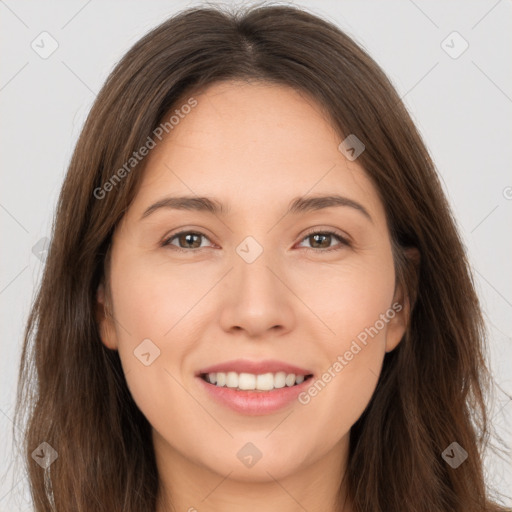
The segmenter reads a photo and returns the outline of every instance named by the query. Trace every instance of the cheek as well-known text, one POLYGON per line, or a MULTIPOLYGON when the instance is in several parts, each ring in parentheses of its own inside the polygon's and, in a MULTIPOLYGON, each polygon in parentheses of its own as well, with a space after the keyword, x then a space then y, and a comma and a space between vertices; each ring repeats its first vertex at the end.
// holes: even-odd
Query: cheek
POLYGON ((387 325, 396 312, 392 307, 395 279, 392 255, 381 252, 381 257, 368 262, 347 265, 335 272, 331 268, 317 269, 314 279, 318 286, 311 290, 305 301, 330 330, 327 334, 318 339, 317 351, 322 354, 324 365, 315 382, 299 400, 309 419, 304 427, 312 432, 320 430, 327 424, 331 426, 330 434, 321 443, 333 442, 337 436, 347 433, 363 412, 372 397, 377 383, 385 353, 385 342, 387 325))
POLYGON ((329 353, 337 353, 367 328, 373 326, 392 305, 395 285, 394 266, 390 248, 383 244, 382 249, 366 256, 351 256, 341 262, 314 265, 310 263, 302 268, 294 270, 288 279, 293 280, 293 289, 313 313, 323 323, 319 323, 321 330, 325 326, 326 333, 322 338, 322 344, 329 353))
MULTIPOLYGON (((183 387, 184 377, 190 370, 183 364, 198 337, 187 322, 187 313, 202 295, 194 287, 187 286, 190 282, 183 273, 156 270, 149 265, 134 267, 129 272, 123 273, 127 266, 119 265, 118 273, 111 275, 117 324, 118 350, 129 390, 138 407, 157 432, 169 434, 170 427, 179 417, 181 425, 193 425, 197 428, 207 428, 204 413, 183 387)), ((187 428, 177 428, 172 436, 175 441, 184 445, 189 441, 187 428)))
POLYGON ((147 417, 158 422, 164 416, 170 418, 173 413, 180 414, 180 409, 193 403, 180 386, 189 379, 194 370, 189 362, 198 342, 204 335, 204 326, 210 324, 218 318, 212 306, 215 302, 208 293, 223 274, 212 265, 170 262, 161 252, 154 256, 141 254, 136 247, 127 246, 113 254, 111 279, 119 354, 130 390, 136 402, 147 417))
POLYGON ((156 261, 152 258, 132 257, 128 254, 119 259, 116 269, 112 274, 112 284, 116 318, 126 329, 119 330, 123 340, 130 344, 136 344, 148 337, 163 348, 178 330, 186 324, 192 310, 202 307, 198 302, 214 282, 215 276, 209 276, 207 271, 196 271, 192 266, 171 264, 161 259, 156 261), (127 338, 127 332, 131 333, 127 338))

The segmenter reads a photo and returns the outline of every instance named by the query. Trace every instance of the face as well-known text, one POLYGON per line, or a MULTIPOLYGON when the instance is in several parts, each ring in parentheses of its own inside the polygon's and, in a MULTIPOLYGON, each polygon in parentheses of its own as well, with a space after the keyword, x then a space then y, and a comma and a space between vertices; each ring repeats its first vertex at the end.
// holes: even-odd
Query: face
MULTIPOLYGON (((346 453, 349 431, 369 402, 375 388, 385 352, 395 348, 404 334, 407 308, 403 306, 401 291, 395 288, 395 276, 389 232, 382 203, 373 184, 357 161, 348 161, 338 147, 342 140, 313 101, 287 87, 260 83, 223 82, 195 95, 196 106, 181 110, 179 121, 148 155, 141 187, 114 235, 109 276, 113 319, 100 317, 101 337, 107 347, 118 350, 132 397, 152 426, 157 457, 177 460, 203 471, 249 482, 283 478, 329 460, 335 468, 346 453), (184 195, 196 201, 171 201, 184 195), (340 196, 330 200, 320 200, 325 196, 340 196)), ((105 293, 100 286, 98 299, 104 305, 105 293)))

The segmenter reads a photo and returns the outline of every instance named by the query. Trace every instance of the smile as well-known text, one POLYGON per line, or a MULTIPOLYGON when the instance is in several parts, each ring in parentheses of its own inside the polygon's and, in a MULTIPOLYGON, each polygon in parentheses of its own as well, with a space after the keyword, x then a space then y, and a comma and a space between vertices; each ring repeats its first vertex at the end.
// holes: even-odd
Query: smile
POLYGON ((298 385, 313 376, 311 375, 296 375, 293 373, 288 373, 282 372, 258 374, 230 372, 211 372, 213 373, 202 374, 201 378, 207 382, 218 387, 225 387, 239 391, 253 391, 266 392, 274 390, 298 385))

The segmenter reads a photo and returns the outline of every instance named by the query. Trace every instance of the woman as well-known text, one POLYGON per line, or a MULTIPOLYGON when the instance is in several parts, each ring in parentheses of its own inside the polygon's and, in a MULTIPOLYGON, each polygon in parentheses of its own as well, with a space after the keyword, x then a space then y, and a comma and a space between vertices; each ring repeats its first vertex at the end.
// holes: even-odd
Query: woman
POLYGON ((505 511, 487 497, 480 454, 489 434, 484 399, 489 377, 483 355, 483 322, 464 251, 429 154, 397 94, 377 64, 336 26, 292 6, 256 7, 234 15, 215 8, 193 8, 166 21, 135 44, 114 69, 97 98, 81 134, 62 189, 44 277, 28 323, 22 359, 17 412, 29 411, 24 444, 36 510, 139 511, 384 511, 505 511))

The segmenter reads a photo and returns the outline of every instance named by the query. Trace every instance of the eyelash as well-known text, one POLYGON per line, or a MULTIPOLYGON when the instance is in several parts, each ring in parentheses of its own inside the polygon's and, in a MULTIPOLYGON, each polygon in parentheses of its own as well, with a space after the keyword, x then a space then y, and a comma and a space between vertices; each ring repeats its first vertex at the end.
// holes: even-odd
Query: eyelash
MULTIPOLYGON (((351 243, 337 232, 330 230, 323 230, 319 231, 311 231, 302 238, 301 243, 308 238, 316 234, 326 235, 330 235, 336 238, 341 243, 337 246, 325 249, 305 248, 307 251, 320 252, 327 252, 339 250, 344 247, 351 247, 351 243)), ((194 231, 189 231, 185 230, 174 234, 164 240, 161 245, 164 247, 170 247, 174 250, 181 252, 198 252, 205 248, 188 249, 182 248, 172 244, 170 242, 181 235, 190 234, 201 236, 208 239, 208 237, 202 233, 194 231)))

